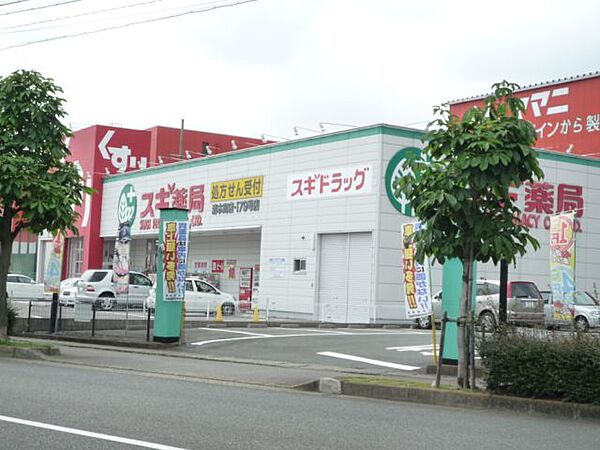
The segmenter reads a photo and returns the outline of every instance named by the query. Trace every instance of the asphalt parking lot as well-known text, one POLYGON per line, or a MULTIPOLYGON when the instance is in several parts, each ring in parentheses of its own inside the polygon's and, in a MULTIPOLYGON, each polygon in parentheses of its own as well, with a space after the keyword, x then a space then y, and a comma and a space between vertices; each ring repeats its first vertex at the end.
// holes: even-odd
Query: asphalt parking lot
POLYGON ((312 364, 361 369, 388 369, 392 372, 416 372, 433 363, 433 348, 431 332, 411 329, 349 328, 288 328, 284 327, 270 328, 231 328, 187 328, 185 338, 186 344, 182 351, 198 353, 213 356, 312 364))

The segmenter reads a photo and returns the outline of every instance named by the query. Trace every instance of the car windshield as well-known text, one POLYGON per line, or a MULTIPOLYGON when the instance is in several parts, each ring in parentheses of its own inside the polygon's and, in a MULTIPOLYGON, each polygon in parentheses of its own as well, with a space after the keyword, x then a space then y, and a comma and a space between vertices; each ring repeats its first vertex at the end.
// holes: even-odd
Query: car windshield
POLYGON ((108 272, 104 271, 85 271, 82 276, 81 279, 86 282, 99 282, 103 280, 106 276, 108 272))
POLYGON ((587 306, 595 306, 596 304, 591 296, 585 292, 581 291, 576 291, 574 294, 574 304, 576 305, 587 306))

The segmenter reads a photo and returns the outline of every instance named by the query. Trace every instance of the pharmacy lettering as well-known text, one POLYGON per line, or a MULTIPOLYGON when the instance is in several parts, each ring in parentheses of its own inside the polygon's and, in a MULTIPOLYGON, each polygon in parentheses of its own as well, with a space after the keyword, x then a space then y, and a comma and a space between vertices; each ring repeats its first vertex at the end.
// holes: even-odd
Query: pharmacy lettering
POLYGON ((287 199, 292 200, 313 199, 323 197, 329 197, 371 193, 373 175, 372 164, 363 165, 341 168, 332 168, 296 174, 288 175, 287 186, 287 199))
POLYGON ((155 212, 160 209, 167 208, 172 208, 189 209, 190 213, 190 226, 194 228, 202 226, 202 213, 204 212, 205 200, 205 184, 192 185, 188 187, 178 187, 176 182, 174 182, 162 187, 157 192, 146 192, 141 195, 143 205, 140 214, 140 231, 153 230, 157 230, 159 225, 159 219, 155 216, 155 212))
POLYGON ((580 219, 584 214, 583 186, 561 183, 557 185, 543 181, 536 183, 526 182, 519 189, 515 188, 511 188, 510 194, 512 199, 518 203, 521 200, 520 206, 523 211, 520 218, 522 223, 529 228, 543 229, 550 230, 551 215, 571 211, 575 213, 574 229, 577 233, 582 231, 580 219))
POLYGON ((164 223, 163 236, 163 297, 165 301, 179 301, 183 300, 185 292, 185 281, 187 270, 187 261, 189 234, 189 226, 187 221, 168 221, 164 223))
POLYGON ((211 183, 211 192, 212 214, 216 215, 260 211, 260 198, 263 194, 263 176, 256 176, 254 177, 237 179, 211 183))

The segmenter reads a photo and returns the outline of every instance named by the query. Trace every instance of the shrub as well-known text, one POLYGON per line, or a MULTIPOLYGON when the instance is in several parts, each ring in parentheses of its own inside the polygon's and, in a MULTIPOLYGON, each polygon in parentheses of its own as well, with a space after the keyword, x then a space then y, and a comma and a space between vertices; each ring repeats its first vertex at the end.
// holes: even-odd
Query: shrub
POLYGON ((487 387, 490 392, 527 397, 557 399, 576 402, 600 404, 600 337, 583 333, 563 335, 544 332, 530 332, 524 333, 509 329, 504 329, 492 335, 487 335, 479 342, 479 352, 485 372, 487 387))

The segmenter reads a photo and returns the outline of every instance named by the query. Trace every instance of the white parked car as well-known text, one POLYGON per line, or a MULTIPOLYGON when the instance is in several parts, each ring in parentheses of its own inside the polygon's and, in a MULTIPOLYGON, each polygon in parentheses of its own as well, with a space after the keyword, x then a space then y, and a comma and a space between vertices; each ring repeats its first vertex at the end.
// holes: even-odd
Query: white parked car
POLYGON ((46 298, 44 292, 44 285, 36 282, 31 278, 27 276, 18 274, 8 274, 7 279, 7 292, 9 300, 45 300, 46 298))
POLYGON ((129 294, 116 295, 116 284, 114 281, 114 271, 105 269, 92 269, 84 272, 81 277, 77 285, 77 302, 94 304, 105 310, 112 310, 116 305, 124 306, 128 303, 131 306, 142 307, 152 287, 152 281, 146 276, 138 272, 132 271, 129 272, 129 294))
MULTIPOLYGON (((201 313, 215 313, 219 305, 221 305, 221 310, 224 315, 233 315, 237 308, 237 302, 234 296, 221 291, 209 283, 196 277, 188 277, 186 280, 186 288, 184 300, 186 312, 201 313)), ((154 309, 155 305, 156 292, 154 286, 151 290, 146 303, 147 308, 154 309)))
MULTIPOLYGON (((590 293, 583 291, 576 291, 574 294, 574 315, 573 317, 575 329, 582 331, 586 331, 590 328, 595 328, 600 327, 600 307, 594 298, 590 293)), ((556 321, 553 316, 554 307, 551 292, 543 291, 549 295, 544 295, 544 299, 545 303, 544 307, 546 327, 569 327, 573 324, 569 321, 556 321)))
MULTIPOLYGON (((538 325, 544 325, 544 304, 540 293, 535 283, 526 281, 509 281, 507 288, 507 323, 538 325)), ((499 301, 500 281, 480 279, 476 281, 476 297, 475 318, 479 320, 482 327, 487 330, 493 330, 499 322, 499 301)), ((442 312, 442 293, 440 290, 432 299, 433 311, 436 321, 441 320, 442 312)), ((430 316, 416 319, 418 328, 429 328, 431 324, 430 316)))
POLYGON ((68 278, 60 282, 59 303, 63 306, 74 306, 75 304, 77 293, 77 286, 80 278, 68 278))

